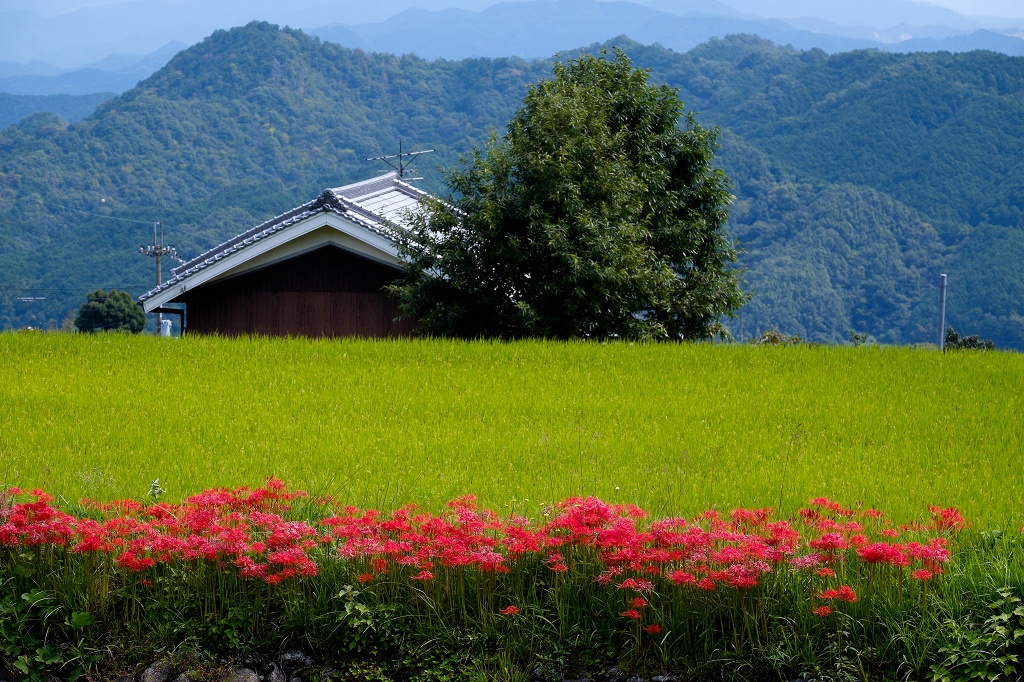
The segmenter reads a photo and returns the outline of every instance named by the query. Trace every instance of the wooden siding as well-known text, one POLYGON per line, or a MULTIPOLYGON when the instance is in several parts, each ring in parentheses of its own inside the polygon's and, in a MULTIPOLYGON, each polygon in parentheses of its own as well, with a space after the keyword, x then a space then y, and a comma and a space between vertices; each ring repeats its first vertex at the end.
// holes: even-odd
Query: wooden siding
POLYGON ((410 321, 395 321, 399 313, 396 303, 380 290, 401 275, 398 270, 363 258, 333 246, 328 246, 252 272, 198 287, 176 299, 186 304, 187 333, 217 333, 225 335, 249 335, 332 337, 353 336, 376 337, 409 336, 416 326, 410 321))

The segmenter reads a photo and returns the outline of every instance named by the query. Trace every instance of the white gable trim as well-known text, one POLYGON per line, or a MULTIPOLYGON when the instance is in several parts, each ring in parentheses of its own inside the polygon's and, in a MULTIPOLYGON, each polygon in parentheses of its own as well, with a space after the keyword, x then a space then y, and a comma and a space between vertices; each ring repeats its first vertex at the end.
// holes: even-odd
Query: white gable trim
POLYGON ((401 267, 401 262, 396 245, 390 239, 332 211, 324 211, 297 222, 287 228, 234 253, 225 256, 218 262, 208 266, 146 299, 143 303, 144 310, 148 313, 161 306, 172 302, 179 296, 204 284, 234 276, 300 255, 322 245, 332 244, 371 260, 394 267, 401 267))

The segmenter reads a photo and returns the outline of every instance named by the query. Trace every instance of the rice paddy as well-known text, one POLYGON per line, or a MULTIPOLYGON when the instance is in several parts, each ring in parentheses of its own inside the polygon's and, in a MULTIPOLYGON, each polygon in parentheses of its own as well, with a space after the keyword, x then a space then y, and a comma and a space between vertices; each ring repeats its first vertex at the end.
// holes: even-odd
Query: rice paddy
POLYGON ((1024 513, 1024 356, 1010 353, 949 353, 901 348, 755 347, 746 345, 417 341, 185 338, 0 333, 0 485, 43 488, 65 500, 142 497, 156 484, 174 501, 212 487, 256 486, 272 475, 294 487, 364 507, 394 508, 410 502, 438 510, 447 501, 470 492, 495 511, 537 517, 545 505, 576 495, 593 495, 612 503, 636 503, 658 516, 767 505, 790 513, 822 494, 850 505, 883 508, 895 518, 917 517, 925 505, 956 506, 978 526, 1020 526, 1024 513))

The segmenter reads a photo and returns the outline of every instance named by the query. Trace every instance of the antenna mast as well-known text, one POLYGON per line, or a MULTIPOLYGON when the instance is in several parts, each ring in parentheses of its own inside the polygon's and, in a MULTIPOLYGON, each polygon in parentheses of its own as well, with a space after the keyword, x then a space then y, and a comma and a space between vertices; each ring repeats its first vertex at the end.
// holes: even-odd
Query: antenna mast
POLYGON ((412 165, 419 155, 433 152, 433 149, 410 152, 402 152, 402 141, 400 138, 399 143, 399 154, 387 155, 367 158, 366 161, 383 161, 394 169, 398 171, 400 179, 417 180, 423 179, 420 177, 412 177, 406 178, 406 173, 413 173, 412 165), (398 159, 393 163, 390 159, 398 159), (408 157, 408 161, 404 160, 408 157))

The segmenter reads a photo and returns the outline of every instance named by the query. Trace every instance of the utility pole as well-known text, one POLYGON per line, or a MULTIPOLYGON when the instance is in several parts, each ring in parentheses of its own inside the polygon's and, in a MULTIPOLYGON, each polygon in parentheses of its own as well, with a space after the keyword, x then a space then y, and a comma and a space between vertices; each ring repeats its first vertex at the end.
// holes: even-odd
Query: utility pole
POLYGON ((940 274, 940 278, 939 287, 940 291, 939 308, 939 319, 938 340, 937 344, 940 351, 944 349, 945 327, 946 294, 947 278, 947 274, 940 274))
MULTIPOLYGON (((140 247, 140 253, 155 259, 156 269, 156 286, 162 285, 161 258, 166 255, 179 261, 175 247, 164 245, 163 240, 164 238, 162 221, 158 221, 153 223, 153 245, 140 247)), ((162 313, 157 313, 156 327, 158 336, 161 332, 162 318, 162 313)))
POLYGON ((398 171, 400 179, 415 180, 421 180, 421 177, 412 177, 406 178, 404 174, 413 172, 411 165, 419 155, 433 152, 433 149, 410 152, 402 152, 402 141, 400 138, 399 143, 399 153, 394 155, 387 155, 367 158, 366 161, 383 161, 393 168, 398 171), (398 159, 394 164, 388 159, 398 159), (409 161, 405 161, 406 157, 409 161))

